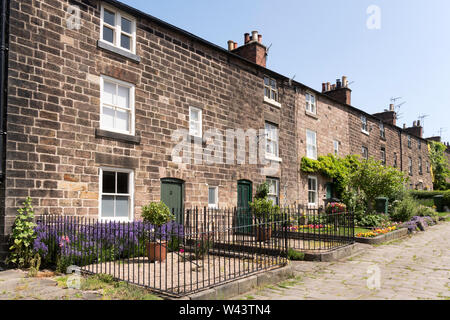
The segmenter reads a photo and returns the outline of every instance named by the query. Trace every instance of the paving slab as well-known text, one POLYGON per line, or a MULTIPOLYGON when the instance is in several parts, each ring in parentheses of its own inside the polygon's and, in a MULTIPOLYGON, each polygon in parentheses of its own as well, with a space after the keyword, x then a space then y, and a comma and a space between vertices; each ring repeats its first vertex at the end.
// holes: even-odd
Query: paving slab
MULTIPOLYGON (((450 299, 450 223, 443 223, 430 228, 425 232, 421 232, 394 242, 375 246, 366 247, 364 251, 355 256, 330 263, 310 262, 293 262, 293 269, 296 275, 301 276, 301 280, 289 288, 281 287, 276 290, 265 289, 247 293, 255 299, 270 300, 337 300, 344 299, 367 300, 415 300, 430 299, 439 300, 450 299), (371 291, 368 287, 379 286, 371 291)), ((246 298, 241 295, 232 299, 246 298)))

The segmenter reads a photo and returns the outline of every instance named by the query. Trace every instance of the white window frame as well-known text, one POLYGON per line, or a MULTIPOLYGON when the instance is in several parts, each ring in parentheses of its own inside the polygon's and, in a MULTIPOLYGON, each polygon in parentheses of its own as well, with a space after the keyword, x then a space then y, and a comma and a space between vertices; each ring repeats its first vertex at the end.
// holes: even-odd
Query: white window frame
POLYGON ((135 87, 133 84, 122 81, 105 75, 101 75, 100 80, 100 129, 108 131, 115 132, 128 135, 135 135, 135 87), (130 121, 129 125, 130 131, 120 130, 115 128, 109 127, 104 126, 103 122, 104 94, 104 85, 105 81, 108 82, 113 83, 117 86, 125 87, 129 89, 129 112, 127 109, 120 107, 116 105, 110 105, 108 106, 117 109, 125 110, 130 113, 129 121, 130 121))
POLYGON ((411 157, 409 157, 408 160, 408 167, 409 175, 412 176, 413 176, 413 162, 411 157))
POLYGON ((308 190, 308 205, 310 206, 314 206, 318 205, 318 181, 317 177, 313 176, 308 176, 308 182, 307 186, 308 190), (314 203, 310 202, 310 192, 314 192, 315 196, 315 201, 314 203), (315 190, 311 190, 309 184, 310 186, 310 179, 315 181, 315 190))
POLYGON ((266 181, 269 185, 269 190, 268 197, 275 197, 275 203, 272 204, 277 205, 279 205, 280 201, 280 180, 277 178, 272 178, 268 177, 267 176, 266 181), (274 193, 270 193, 270 186, 274 181, 275 183, 275 195, 274 193))
POLYGON ((339 156, 339 146, 340 142, 336 140, 333 141, 334 154, 335 156, 339 156))
POLYGON ((314 131, 307 129, 306 132, 306 154, 307 158, 314 159, 312 160, 317 160, 317 133, 314 131), (313 134, 314 136, 314 145, 312 145, 308 144, 308 134, 313 134), (311 146, 312 149, 313 147, 313 154, 311 155, 309 151, 311 146))
POLYGON ((396 153, 394 153, 394 165, 393 163, 395 169, 396 168, 398 167, 398 154, 396 153))
POLYGON ((379 126, 380 128, 380 136, 382 139, 386 139, 385 128, 384 124, 382 123, 381 122, 379 126))
POLYGON ((316 96, 311 93, 307 92, 305 95, 306 105, 306 111, 312 114, 316 115, 317 113, 317 103, 316 96), (314 102, 311 101, 313 98, 314 102))
POLYGON ((423 162, 422 157, 419 156, 418 160, 419 174, 422 175, 423 175, 423 162))
POLYGON ((278 161, 280 161, 279 154, 279 129, 278 125, 269 122, 265 122, 266 149, 265 152, 266 159, 278 161), (274 153, 269 153, 268 151, 268 147, 271 143, 273 146, 274 153))
POLYGON ((386 149, 385 148, 381 148, 381 161, 383 165, 386 165, 387 161, 386 153, 386 149))
POLYGON ((276 79, 274 79, 268 76, 264 76, 263 82, 264 86, 264 95, 268 100, 279 103, 278 102, 279 100, 278 88, 276 79), (269 81, 269 85, 266 85, 266 79, 270 80, 269 81), (275 88, 272 87, 272 82, 274 81, 275 83, 275 88), (268 90, 269 94, 269 96, 266 95, 266 89, 268 90), (272 97, 273 94, 275 97, 275 99, 273 98, 272 97))
POLYGON ((189 108, 189 134, 192 136, 201 138, 203 135, 202 123, 203 121, 202 117, 203 109, 191 106, 189 108), (199 131, 198 133, 194 133, 191 127, 191 124, 194 123, 198 125, 199 131), (196 121, 192 119, 192 112, 198 112, 198 119, 200 119, 196 121))
POLYGON ((412 140, 411 135, 408 135, 407 138, 408 148, 412 148, 412 140))
POLYGON ((361 126, 361 131, 366 134, 369 134, 368 128, 368 124, 367 117, 363 115, 361 117, 362 128, 361 126))
POLYGON ((131 169, 116 168, 108 167, 100 167, 99 172, 99 210, 98 217, 99 215, 99 220, 104 221, 133 222, 134 220, 134 171, 131 169), (121 217, 102 217, 102 198, 104 195, 109 196, 129 196, 129 215, 127 218, 121 217), (128 181, 129 187, 128 185, 129 194, 116 194, 118 193, 111 194, 107 193, 103 194, 103 174, 105 171, 110 172, 124 173, 128 173, 129 177, 128 176, 128 181))
POLYGON ((136 20, 131 16, 111 6, 104 4, 101 5, 100 28, 100 41, 104 43, 108 44, 134 54, 136 53, 136 20), (113 26, 105 23, 104 18, 104 9, 115 13, 115 25, 113 26), (113 43, 110 42, 103 39, 103 33, 104 25, 113 30, 113 43), (130 21, 131 21, 131 34, 121 30, 121 19, 122 17, 130 21), (120 42, 122 33, 128 36, 131 38, 130 45, 130 49, 122 47, 120 42))
POLYGON ((216 186, 208 186, 208 207, 211 209, 218 209, 219 205, 219 192, 217 191, 220 189, 216 186), (213 204, 209 203, 209 193, 210 189, 214 189, 215 195, 215 203, 213 204))
POLYGON ((368 160, 369 156, 369 152, 367 147, 363 146, 362 147, 362 153, 363 159, 368 160), (366 158, 364 155, 365 152, 363 151, 366 151, 366 158))

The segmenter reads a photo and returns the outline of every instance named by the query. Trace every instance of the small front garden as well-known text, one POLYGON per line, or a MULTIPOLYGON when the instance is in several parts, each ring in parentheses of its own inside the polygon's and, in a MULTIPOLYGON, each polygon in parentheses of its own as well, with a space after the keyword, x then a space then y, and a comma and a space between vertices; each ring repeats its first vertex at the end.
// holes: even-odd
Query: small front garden
MULTIPOLYGON (((384 234, 388 234, 403 228, 408 228, 409 232, 424 230, 430 225, 436 224, 440 220, 448 219, 446 214, 439 214, 433 200, 434 195, 443 195, 442 208, 450 208, 450 191, 412 191, 406 189, 409 178, 403 173, 394 168, 384 166, 381 162, 372 159, 363 160, 358 156, 350 156, 339 158, 332 155, 319 157, 317 161, 303 157, 301 168, 303 172, 309 174, 313 173, 320 174, 333 180, 333 184, 335 192, 334 197, 341 199, 341 203, 334 203, 328 206, 325 210, 337 210, 341 207, 346 207, 348 211, 353 212, 355 220, 355 233, 356 237, 370 238, 377 237, 384 234), (384 197, 388 202, 387 209, 383 201, 384 197)), ((325 222, 316 226, 293 226, 294 230, 299 230, 306 228, 307 230, 328 229, 325 222)), ((442 169, 439 174, 435 174, 436 179, 442 180, 442 169)), ((436 186, 441 186, 442 182, 437 182, 436 186)))

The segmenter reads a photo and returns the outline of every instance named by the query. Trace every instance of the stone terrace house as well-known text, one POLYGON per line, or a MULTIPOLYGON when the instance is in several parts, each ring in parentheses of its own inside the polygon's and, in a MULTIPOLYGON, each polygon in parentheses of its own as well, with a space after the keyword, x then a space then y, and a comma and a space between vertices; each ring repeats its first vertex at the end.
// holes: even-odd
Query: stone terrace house
POLYGON ((45 213, 88 216, 128 221, 138 218, 141 205, 162 199, 172 208, 199 206, 220 207, 246 207, 258 184, 268 180, 271 187, 271 196, 279 205, 306 203, 321 205, 324 196, 332 194, 332 185, 322 177, 303 175, 299 169, 302 156, 314 158, 322 154, 335 153, 341 156, 354 153, 377 158, 410 173, 412 188, 432 188, 426 141, 421 136, 420 125, 404 129, 396 126, 394 112, 371 115, 351 106, 351 93, 345 77, 332 85, 325 83, 321 93, 266 68, 267 51, 258 32, 246 34, 243 45, 230 41, 226 50, 117 1, 11 0, 2 2, 2 41, 9 50, 2 50, 2 93, 8 91, 2 97, 2 147, 0 237, 5 238, 25 197, 31 196, 37 215, 45 213), (184 162, 174 152, 180 145, 182 140, 184 162), (222 135, 227 143, 210 145, 222 135), (239 136, 226 141, 227 130, 239 136), (242 143, 240 132, 247 135, 247 143, 242 143), (227 151, 234 151, 238 156, 230 159, 227 151), (209 150, 211 155, 202 157, 202 149, 209 150), (254 146, 261 147, 255 156, 254 146))

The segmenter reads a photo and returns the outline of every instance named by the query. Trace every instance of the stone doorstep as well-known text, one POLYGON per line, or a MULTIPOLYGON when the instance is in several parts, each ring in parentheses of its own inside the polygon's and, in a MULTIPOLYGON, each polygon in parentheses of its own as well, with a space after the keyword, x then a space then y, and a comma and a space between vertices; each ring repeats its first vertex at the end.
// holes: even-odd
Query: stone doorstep
POLYGON ((214 288, 202 291, 176 300, 224 300, 241 295, 263 286, 271 284, 275 284, 290 278, 295 274, 292 264, 290 262, 288 265, 274 270, 267 271, 238 280, 218 286, 214 288))

